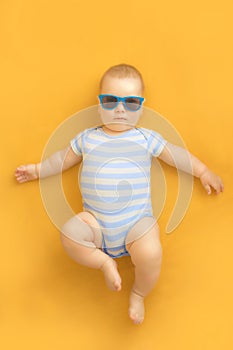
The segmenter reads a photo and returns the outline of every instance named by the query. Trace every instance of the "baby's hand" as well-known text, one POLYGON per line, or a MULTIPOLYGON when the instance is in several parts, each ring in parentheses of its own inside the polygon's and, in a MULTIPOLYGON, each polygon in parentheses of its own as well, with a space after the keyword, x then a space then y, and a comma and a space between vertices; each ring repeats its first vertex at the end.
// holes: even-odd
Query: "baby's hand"
POLYGON ((23 183, 34 180, 38 179, 38 173, 36 164, 27 164, 29 165, 24 165, 20 166, 16 169, 15 174, 16 179, 19 183, 23 183))
POLYGON ((216 192, 216 194, 218 194, 224 190, 224 186, 222 181, 221 178, 208 169, 207 169, 201 174, 200 179, 200 180, 203 186, 209 195, 211 194, 211 186, 216 192))

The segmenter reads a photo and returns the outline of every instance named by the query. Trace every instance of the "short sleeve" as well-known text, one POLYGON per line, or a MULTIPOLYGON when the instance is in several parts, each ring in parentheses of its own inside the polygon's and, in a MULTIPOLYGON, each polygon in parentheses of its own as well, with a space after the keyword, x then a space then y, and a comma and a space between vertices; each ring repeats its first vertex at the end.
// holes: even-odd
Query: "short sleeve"
POLYGON ((150 130, 150 135, 148 141, 148 149, 152 156, 157 157, 160 155, 164 148, 167 143, 167 140, 164 139, 163 136, 156 132, 152 130, 150 130))
POLYGON ((76 138, 73 138, 70 142, 71 147, 75 154, 78 155, 82 155, 82 144, 83 134, 85 133, 81 132, 79 134, 74 137, 76 138))

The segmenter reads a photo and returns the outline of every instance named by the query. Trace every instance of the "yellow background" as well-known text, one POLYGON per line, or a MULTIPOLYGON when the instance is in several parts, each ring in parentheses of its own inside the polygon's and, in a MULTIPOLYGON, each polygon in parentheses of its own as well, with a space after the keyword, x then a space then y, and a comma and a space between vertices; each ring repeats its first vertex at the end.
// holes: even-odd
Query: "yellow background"
MULTIPOLYGON (((140 0, 111 2, 104 0, 90 2, 73 0, 57 1, 2 0, 0 6, 1 56, 0 68, 1 86, 1 259, 0 337, 3 349, 69 349, 169 349, 232 349, 233 296, 232 270, 233 266, 232 203, 233 196, 230 181, 233 174, 232 159, 233 73, 232 14, 233 6, 230 0, 165 1, 140 0), (190 150, 224 179, 225 194, 208 197, 196 179, 189 211, 181 224, 170 236, 164 232, 177 192, 176 171, 164 165, 168 187, 167 203, 159 220, 163 250, 163 262, 161 276, 157 285, 146 301, 146 319, 142 326, 134 326, 127 317, 128 297, 133 278, 133 271, 129 257, 118 260, 124 288, 120 293, 109 292, 105 285, 101 272, 78 266, 63 252, 58 232, 49 219, 42 204, 38 182, 17 185, 12 174, 19 164, 39 161, 46 143, 52 133, 61 122, 79 110, 95 104, 99 79, 108 66, 122 62, 133 64, 142 72, 146 87, 146 105, 170 120, 182 136, 190 150)), ((66 177, 71 181, 75 173, 72 169, 66 177)))

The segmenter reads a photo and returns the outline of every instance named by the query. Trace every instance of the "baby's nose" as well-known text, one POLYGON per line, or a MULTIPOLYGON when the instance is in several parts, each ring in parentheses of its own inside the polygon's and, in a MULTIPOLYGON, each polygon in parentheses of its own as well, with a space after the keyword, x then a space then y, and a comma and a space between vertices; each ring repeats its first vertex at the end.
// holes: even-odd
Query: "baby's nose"
POLYGON ((125 109, 122 101, 120 102, 119 102, 115 110, 116 111, 121 111, 119 112, 125 111, 125 109))

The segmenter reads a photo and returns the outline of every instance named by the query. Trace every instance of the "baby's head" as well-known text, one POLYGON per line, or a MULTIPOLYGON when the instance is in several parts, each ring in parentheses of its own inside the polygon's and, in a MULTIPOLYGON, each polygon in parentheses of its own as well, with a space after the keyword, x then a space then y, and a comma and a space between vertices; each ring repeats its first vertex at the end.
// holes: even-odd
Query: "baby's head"
POLYGON ((108 69, 104 74, 100 82, 100 93, 99 98, 100 104, 99 109, 99 113, 106 130, 110 133, 115 133, 129 130, 137 124, 138 120, 142 113, 142 109, 144 86, 143 79, 140 72, 133 66, 125 64, 119 64, 108 69), (123 101, 117 100, 117 97, 131 97, 123 101))

